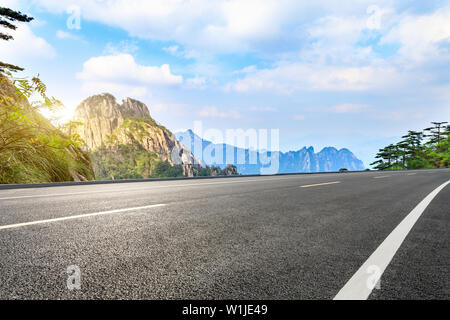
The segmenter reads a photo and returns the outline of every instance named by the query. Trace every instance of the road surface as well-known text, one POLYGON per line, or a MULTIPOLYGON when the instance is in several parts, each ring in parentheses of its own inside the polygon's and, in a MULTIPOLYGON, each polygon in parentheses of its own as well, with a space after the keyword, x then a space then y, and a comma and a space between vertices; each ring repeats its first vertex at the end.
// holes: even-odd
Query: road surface
POLYGON ((0 190, 0 299, 332 299, 342 292, 364 299, 354 288, 366 262, 375 264, 375 269, 367 270, 366 280, 381 278, 376 287, 368 291, 368 299, 450 299, 450 185, 444 185, 450 178, 450 169, 403 172, 369 172, 332 174, 271 176, 67 186, 0 190), (418 205, 433 192, 437 192, 429 203, 418 205), (410 230, 405 225, 404 219, 412 222, 410 230), (390 260, 388 250, 394 251, 390 260), (403 232, 403 237, 394 232, 403 232))

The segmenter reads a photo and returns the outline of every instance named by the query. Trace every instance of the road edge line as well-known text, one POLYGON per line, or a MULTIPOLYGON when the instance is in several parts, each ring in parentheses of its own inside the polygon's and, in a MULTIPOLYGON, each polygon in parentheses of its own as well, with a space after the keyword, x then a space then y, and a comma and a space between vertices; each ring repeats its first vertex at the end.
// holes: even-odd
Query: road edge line
POLYGON ((429 194, 403 219, 356 272, 332 300, 367 300, 386 269, 407 236, 424 211, 432 201, 439 193, 443 189, 450 184, 450 179, 435 189, 429 194), (371 285, 368 282, 370 279, 371 285))

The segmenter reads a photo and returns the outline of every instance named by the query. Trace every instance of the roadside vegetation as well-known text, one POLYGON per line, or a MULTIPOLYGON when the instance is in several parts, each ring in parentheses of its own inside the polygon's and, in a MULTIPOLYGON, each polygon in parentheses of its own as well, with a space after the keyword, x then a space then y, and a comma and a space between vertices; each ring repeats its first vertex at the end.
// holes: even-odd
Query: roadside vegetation
POLYGON ((389 145, 384 148, 380 149, 376 156, 378 160, 370 164, 379 170, 393 170, 414 169, 437 168, 450 168, 450 127, 447 122, 431 122, 432 126, 420 131, 409 131, 402 139, 399 143, 389 145))
MULTIPOLYGON (((137 143, 122 145, 103 146, 90 153, 96 180, 136 179, 179 177, 187 176, 181 165, 173 165, 167 161, 161 160, 157 154, 149 152, 137 143)), ((207 166, 203 167, 196 165, 192 165, 187 169, 195 176, 215 176, 238 175, 237 169, 234 165, 229 165, 223 169, 213 166, 207 166)))
POLYGON ((7 71, 6 75, 0 73, 1 82, 0 87, 0 183, 24 183, 55 182, 79 180, 90 180, 94 178, 88 154, 80 150, 81 142, 78 136, 65 134, 72 123, 56 127, 38 111, 44 108, 61 108, 61 103, 54 98, 46 96, 46 86, 36 77, 30 79, 18 79, 14 77, 7 71), (30 103, 29 100, 32 96, 40 98, 30 103))
POLYGON ((157 155, 146 150, 139 143, 132 143, 134 144, 107 146, 103 146, 91 153, 91 156, 95 174, 97 180, 135 179, 162 177, 183 177, 183 171, 181 166, 172 166, 170 163, 159 160, 157 155))
MULTIPOLYGON (((30 79, 15 77, 12 72, 23 71, 23 68, 0 61, 0 184, 20 183, 55 182, 79 180, 89 180, 94 178, 88 155, 80 149, 81 142, 77 135, 69 135, 64 133, 74 123, 69 123, 64 126, 56 127, 39 112, 44 109, 54 110, 62 107, 61 102, 53 97, 48 96, 46 86, 37 76, 30 79)), ((30 22, 32 18, 6 8, 0 8, 0 25, 14 31, 17 27, 11 23, 15 21, 30 22)), ((0 39, 7 41, 13 39, 12 35, 0 33, 0 39)))

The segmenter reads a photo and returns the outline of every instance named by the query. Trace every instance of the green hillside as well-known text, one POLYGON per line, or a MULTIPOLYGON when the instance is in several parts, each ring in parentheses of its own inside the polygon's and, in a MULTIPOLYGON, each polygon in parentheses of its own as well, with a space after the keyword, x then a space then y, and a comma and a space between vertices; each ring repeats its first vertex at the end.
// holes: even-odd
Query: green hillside
POLYGON ((94 180, 94 174, 90 164, 90 157, 79 148, 80 144, 76 136, 70 136, 62 132, 63 128, 57 128, 47 119, 39 113, 40 108, 55 108, 60 105, 59 101, 46 95, 46 87, 37 77, 30 80, 13 78, 11 74, 0 73, 0 184, 23 183, 56 182, 80 180, 94 180), (29 103, 29 99, 33 96, 39 96, 40 100, 29 103))
POLYGON ((380 149, 376 156, 378 160, 370 164, 380 170, 424 169, 425 168, 450 168, 450 126, 445 122, 432 122, 432 126, 420 131, 408 131, 408 134, 404 135, 401 141, 395 144, 390 145, 380 149))

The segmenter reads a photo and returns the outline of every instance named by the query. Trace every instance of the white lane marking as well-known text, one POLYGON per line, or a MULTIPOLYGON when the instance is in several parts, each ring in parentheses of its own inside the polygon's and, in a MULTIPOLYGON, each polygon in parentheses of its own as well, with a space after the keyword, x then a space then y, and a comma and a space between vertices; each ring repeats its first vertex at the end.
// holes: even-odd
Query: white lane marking
POLYGON ((140 210, 159 207, 166 206, 166 204, 155 204, 146 206, 136 207, 120 209, 105 211, 78 215, 56 218, 41 220, 27 222, 14 224, 0 226, 0 230, 7 229, 15 228, 33 225, 48 223, 56 222, 74 219, 89 217, 110 214, 119 213, 123 212, 140 210))
POLYGON ((330 182, 322 183, 307 185, 299 186, 302 188, 306 188, 320 186, 335 184, 339 184, 341 182, 339 181, 333 181, 335 182, 330 182))
POLYGON ((408 176, 412 175, 416 175, 418 173, 409 173, 407 174, 408 176))
MULTIPOLYGON (((88 192, 80 192, 66 193, 62 193, 38 195, 30 195, 20 196, 6 197, 0 198, 0 200, 8 200, 19 199, 28 198, 47 197, 58 196, 73 195, 86 194, 97 193, 112 192, 116 192, 114 191, 90 191, 88 192)), ((132 189, 129 191, 137 191, 133 189, 132 189)))
POLYGON ((401 222, 389 235, 358 270, 345 285, 334 298, 334 300, 366 300, 372 292, 373 288, 368 282, 370 281, 374 284, 378 282, 397 251, 412 228, 427 207, 439 192, 450 183, 449 180, 434 190, 417 205, 401 222), (376 275, 370 271, 375 269, 377 270, 376 275))
POLYGON ((262 181, 266 181, 289 180, 297 178, 299 177, 293 177, 291 178, 279 178, 259 179, 255 179, 239 181, 224 181, 220 182, 200 183, 181 184, 171 185, 155 186, 147 188, 122 189, 118 190, 112 190, 90 191, 67 193, 44 194, 42 195, 30 195, 18 196, 6 197, 0 198, 0 200, 9 200, 27 198, 43 197, 64 196, 97 193, 103 193, 122 192, 139 191, 143 191, 162 188, 182 187, 191 186, 197 186, 208 185, 221 184, 242 183, 262 181))
POLYGON ((379 179, 384 178, 391 177, 391 175, 387 175, 383 176, 379 176, 373 178, 375 179, 379 179))

